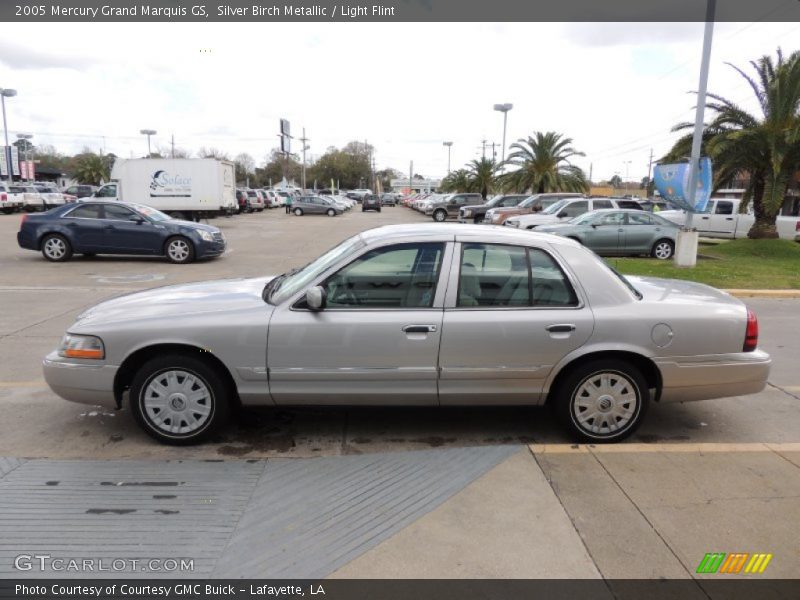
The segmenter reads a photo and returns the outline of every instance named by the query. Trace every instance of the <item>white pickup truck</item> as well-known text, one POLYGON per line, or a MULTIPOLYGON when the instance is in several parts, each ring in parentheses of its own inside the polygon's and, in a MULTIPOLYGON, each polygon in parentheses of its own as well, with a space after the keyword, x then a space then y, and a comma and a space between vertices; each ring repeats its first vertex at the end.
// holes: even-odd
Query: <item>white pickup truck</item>
POLYGON ((24 196, 23 194, 12 191, 8 183, 4 181, 0 181, 0 211, 6 214, 11 214, 20 210, 24 204, 24 196))
MULTIPOLYGON (((697 229, 699 235, 703 237, 732 239, 745 238, 755 219, 752 213, 738 214, 740 200, 727 198, 711 198, 705 213, 696 213, 693 218, 692 227, 697 229)), ((800 241, 800 217, 779 216, 775 221, 780 239, 800 241)), ((668 210, 659 212, 659 216, 663 217, 681 226, 685 224, 687 213, 682 210, 668 210)))

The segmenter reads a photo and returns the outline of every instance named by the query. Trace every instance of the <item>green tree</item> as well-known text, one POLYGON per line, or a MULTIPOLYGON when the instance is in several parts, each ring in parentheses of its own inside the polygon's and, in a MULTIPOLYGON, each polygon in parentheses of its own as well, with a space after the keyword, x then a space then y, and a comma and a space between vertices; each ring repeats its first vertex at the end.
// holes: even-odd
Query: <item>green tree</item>
POLYGON ((621 177, 616 174, 610 178, 609 183, 613 188, 618 189, 622 188, 623 184, 621 177))
POLYGON ((443 192, 451 193, 460 192, 469 192, 471 185, 470 172, 466 169, 458 169, 448 174, 441 182, 439 189, 443 192))
POLYGON ((109 180, 111 164, 108 158, 94 153, 84 153, 75 157, 74 165, 72 169, 72 176, 81 183, 92 185, 99 185, 109 180))
POLYGON ((469 175, 470 191, 475 191, 480 193, 485 201, 489 193, 495 188, 497 176, 498 164, 493 160, 486 158, 482 158, 479 160, 473 160, 467 165, 469 175))
POLYGON ((509 147, 511 151, 507 158, 506 163, 515 169, 503 175, 501 181, 504 188, 521 193, 527 191, 539 193, 564 191, 569 192, 587 192, 589 188, 585 173, 581 169, 570 162, 572 158, 586 155, 572 148, 573 140, 555 132, 535 132, 526 139, 520 139, 509 147))
MULTIPOLYGON (((751 238, 778 238, 776 219, 793 176, 800 166, 800 52, 794 52, 786 59, 779 48, 776 61, 766 55, 750 63, 755 73, 754 78, 740 68, 728 63, 749 85, 756 98, 759 109, 754 113, 748 112, 732 101, 717 94, 708 94, 712 101, 706 105, 715 116, 703 131, 703 150, 712 160, 715 172, 714 188, 718 189, 743 176, 748 176, 749 180, 740 209, 744 212, 751 201, 756 219, 747 236, 751 238)), ((665 159, 672 160, 689 156, 692 137, 690 133, 678 140, 665 159)), ((674 127, 674 132, 689 129, 694 124, 682 123, 674 127)))

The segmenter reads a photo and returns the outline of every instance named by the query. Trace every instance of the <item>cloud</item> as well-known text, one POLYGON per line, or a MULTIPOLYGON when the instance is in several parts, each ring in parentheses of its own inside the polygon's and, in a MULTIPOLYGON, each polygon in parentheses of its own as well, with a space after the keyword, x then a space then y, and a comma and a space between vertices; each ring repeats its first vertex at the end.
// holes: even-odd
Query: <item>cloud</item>
POLYGON ((103 62, 97 58, 72 54, 68 55, 61 53, 48 53, 32 47, 26 47, 14 44, 6 40, 0 40, 0 61, 12 68, 17 69, 60 69, 81 70, 103 62))
POLYGON ((670 23, 668 27, 661 23, 574 23, 564 26, 564 32, 566 37, 577 45, 593 47, 618 46, 631 46, 660 44, 671 44, 698 41, 702 39, 703 23, 670 23))

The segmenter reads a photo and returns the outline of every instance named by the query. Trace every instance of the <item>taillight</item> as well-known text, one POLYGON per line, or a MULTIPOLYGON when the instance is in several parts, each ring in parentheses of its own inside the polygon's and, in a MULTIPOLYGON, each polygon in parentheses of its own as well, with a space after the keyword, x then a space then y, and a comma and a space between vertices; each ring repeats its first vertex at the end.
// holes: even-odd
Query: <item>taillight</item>
POLYGON ((6 193, 2 193, 1 195, 0 193, 0 201, 7 201, 8 198, 6 193))
POLYGON ((27 219, 28 215, 24 213, 21 218, 20 224, 20 228, 23 226, 27 219))
POLYGON ((796 232, 800 232, 800 220, 799 220, 797 221, 796 222, 796 232))
POLYGON ((743 352, 751 352, 757 349, 758 341, 758 321, 754 312, 748 308, 747 313, 747 320, 746 333, 743 348, 743 352))

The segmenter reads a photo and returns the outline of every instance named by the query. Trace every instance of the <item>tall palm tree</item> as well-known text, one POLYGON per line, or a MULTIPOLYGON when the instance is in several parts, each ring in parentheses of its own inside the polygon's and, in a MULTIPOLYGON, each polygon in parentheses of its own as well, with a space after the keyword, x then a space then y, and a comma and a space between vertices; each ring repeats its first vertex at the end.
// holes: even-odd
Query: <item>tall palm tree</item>
POLYGON ((505 189, 521 192, 529 191, 536 193, 555 192, 559 191, 578 192, 588 191, 589 187, 584 171, 570 162, 572 158, 586 155, 572 148, 573 140, 555 132, 535 132, 526 139, 520 139, 509 147, 511 151, 506 161, 508 165, 517 168, 501 176, 505 189))
MULTIPOLYGON (((756 97, 759 108, 758 113, 750 113, 731 101, 717 94, 708 94, 713 101, 706 104, 715 115, 704 131, 703 140, 704 152, 711 157, 715 169, 714 188, 718 189, 742 176, 750 176, 742 204, 743 211, 752 200, 755 221, 747 236, 751 238, 778 238, 776 220, 792 177, 800 166, 800 52, 795 52, 786 59, 778 48, 776 61, 766 55, 750 63, 756 73, 753 78, 740 68, 727 63, 746 80, 756 97)), ((691 134, 678 140, 668 155, 669 159, 687 156, 691 145, 691 134)), ((681 123, 672 129, 677 132, 694 126, 689 123, 681 123)))
POLYGON ((467 169, 458 169, 448 174, 442 181, 440 185, 441 192, 466 192, 470 190, 471 186, 470 174, 467 169))
POLYGON ((101 156, 96 154, 84 154, 79 156, 75 162, 72 175, 79 182, 91 185, 99 185, 104 182, 109 180, 110 174, 110 165, 108 160, 101 156))
POLYGON ((475 191, 480 193, 485 201, 488 195, 495 187, 497 176, 498 164, 493 160, 485 158, 478 160, 473 160, 467 165, 470 182, 469 191, 475 191))

